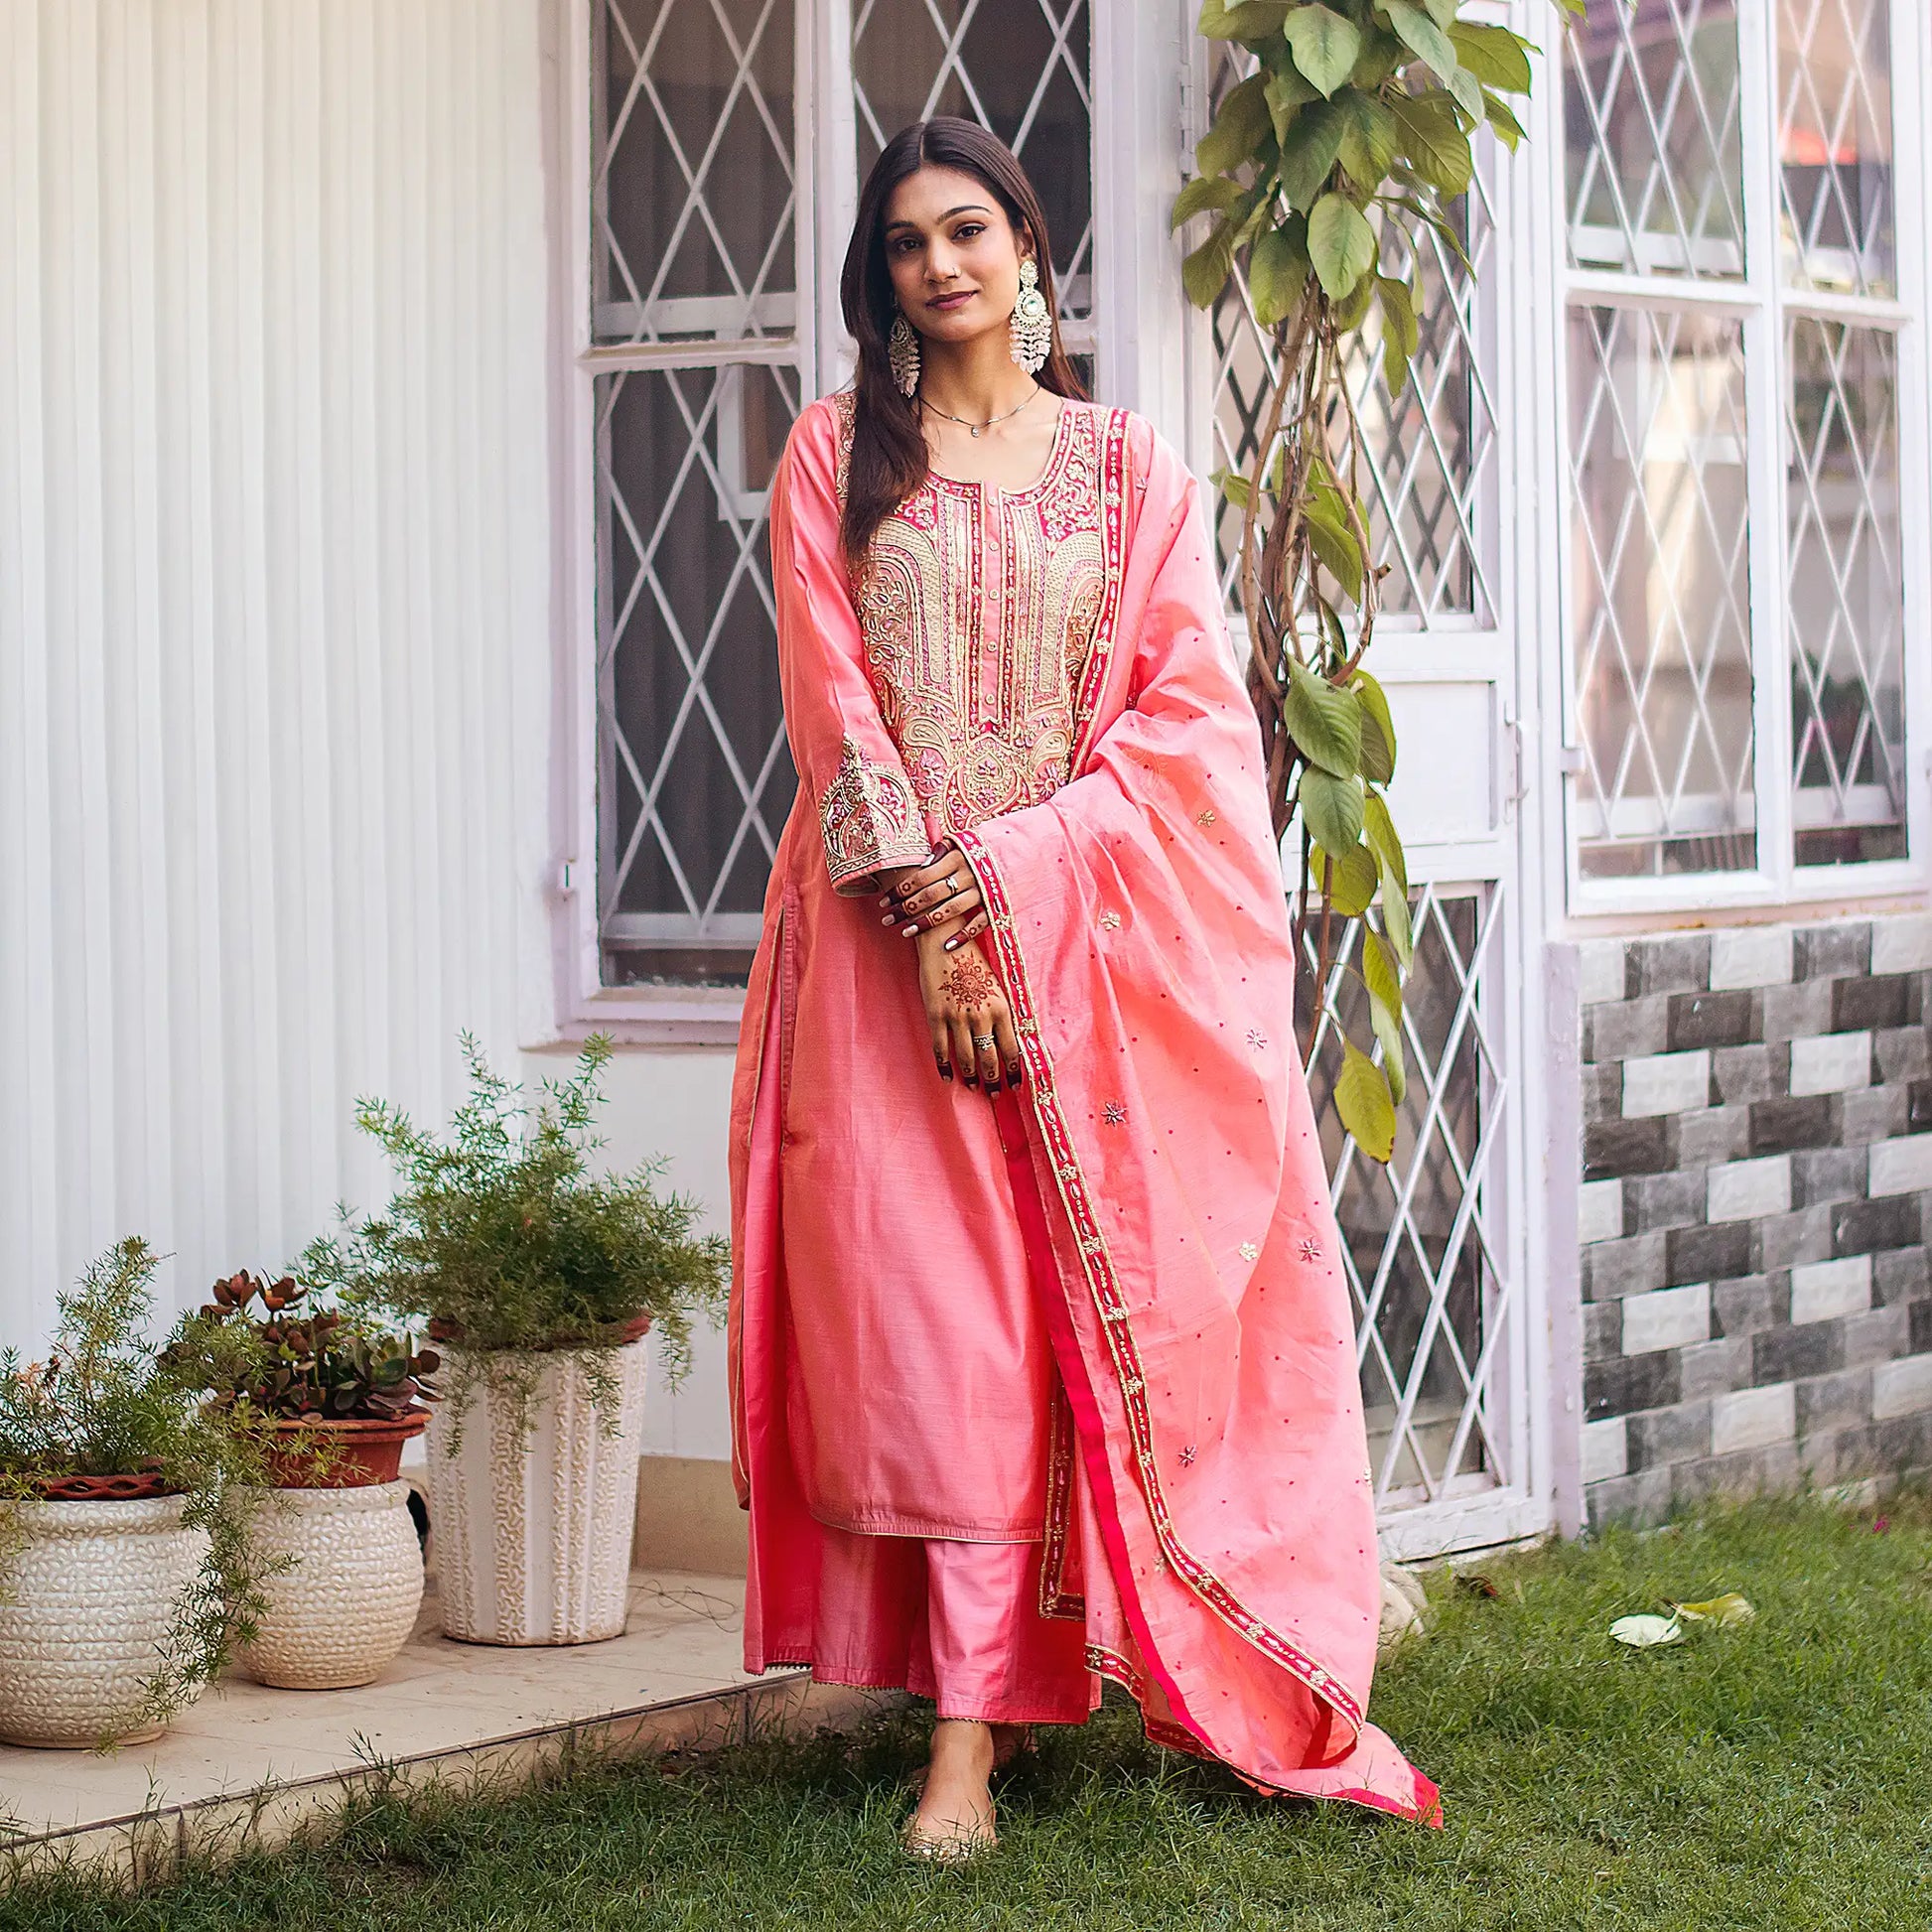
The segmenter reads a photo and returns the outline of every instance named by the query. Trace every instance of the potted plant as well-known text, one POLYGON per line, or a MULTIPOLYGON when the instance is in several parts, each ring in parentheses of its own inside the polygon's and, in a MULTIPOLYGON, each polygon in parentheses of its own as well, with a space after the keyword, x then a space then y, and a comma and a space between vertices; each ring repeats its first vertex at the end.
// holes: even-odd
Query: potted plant
POLYGON ((539 1101, 489 1068, 475 1039, 463 1037, 470 1093, 441 1138, 383 1101, 362 1101, 357 1124, 385 1149, 399 1181, 385 1212, 312 1244, 298 1266, 304 1280, 333 1288, 343 1306, 379 1309, 406 1323, 426 1318, 448 1366, 427 1439, 431 1526, 446 1634, 464 1641, 534 1645, 596 1641, 624 1628, 649 1328, 673 1384, 688 1366, 692 1314, 720 1309, 730 1256, 727 1242, 693 1233, 697 1203, 654 1190, 658 1162, 616 1173, 593 1172, 601 1072, 613 1049, 602 1035, 587 1040, 571 1078, 545 1081, 539 1101))
POLYGON ((147 1339, 157 1257, 144 1241, 130 1237, 89 1267, 74 1290, 59 1298, 57 1324, 46 1360, 26 1365, 12 1348, 0 1356, 0 1742, 83 1748, 156 1736, 252 1633, 261 1602, 260 1560, 249 1535, 243 1491, 263 1478, 257 1445, 231 1419, 211 1410, 147 1339))
POLYGON ((183 1321, 166 1355, 170 1364, 260 1443, 275 1496, 260 1499, 254 1526, 255 1548, 265 1560, 257 1630, 238 1650, 237 1663, 246 1674, 281 1689, 332 1689, 371 1683, 386 1669, 413 1630, 423 1591, 421 1548, 408 1509, 409 1485, 398 1476, 403 1444, 427 1426, 436 1354, 341 1309, 311 1306, 309 1289, 288 1276, 271 1284, 243 1271, 214 1285, 210 1302, 183 1321))

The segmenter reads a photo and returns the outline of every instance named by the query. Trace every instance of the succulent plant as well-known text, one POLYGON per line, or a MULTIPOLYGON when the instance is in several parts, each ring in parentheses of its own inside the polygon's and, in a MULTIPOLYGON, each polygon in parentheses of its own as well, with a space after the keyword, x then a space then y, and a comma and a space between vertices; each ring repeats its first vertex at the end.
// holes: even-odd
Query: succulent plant
POLYGON ((433 1349, 414 1350, 409 1337, 373 1328, 336 1309, 309 1306, 309 1289, 288 1275, 272 1282, 243 1270, 215 1283, 198 1314, 188 1318, 168 1353, 175 1368, 193 1372, 199 1384, 229 1404, 244 1405, 275 1421, 396 1420, 438 1393, 429 1380, 441 1363, 433 1349))

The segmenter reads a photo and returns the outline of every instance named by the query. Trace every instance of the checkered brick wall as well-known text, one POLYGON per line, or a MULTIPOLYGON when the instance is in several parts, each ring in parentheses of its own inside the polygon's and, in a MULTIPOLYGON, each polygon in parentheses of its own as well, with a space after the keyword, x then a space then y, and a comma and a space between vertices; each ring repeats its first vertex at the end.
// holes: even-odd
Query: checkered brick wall
POLYGON ((1932 1291, 1926 1243, 1932 1232, 1932 916, 1903 916, 1591 943, 1582 949, 1584 1168, 1581 1207, 1586 1378, 1584 1472, 1589 1519, 1653 1519, 1716 1490, 1773 1488, 1932 1466, 1932 1291))

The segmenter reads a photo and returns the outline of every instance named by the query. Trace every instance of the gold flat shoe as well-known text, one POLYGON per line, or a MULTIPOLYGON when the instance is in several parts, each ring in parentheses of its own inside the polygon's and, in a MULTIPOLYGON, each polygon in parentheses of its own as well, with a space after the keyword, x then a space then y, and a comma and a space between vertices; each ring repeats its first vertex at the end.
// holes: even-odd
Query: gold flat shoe
POLYGON ((958 1834, 933 1835, 917 1829, 914 1819, 901 1832, 901 1846, 907 1857, 917 1861, 951 1866, 961 1865, 990 1854, 998 1845, 997 1835, 989 1831, 958 1834))

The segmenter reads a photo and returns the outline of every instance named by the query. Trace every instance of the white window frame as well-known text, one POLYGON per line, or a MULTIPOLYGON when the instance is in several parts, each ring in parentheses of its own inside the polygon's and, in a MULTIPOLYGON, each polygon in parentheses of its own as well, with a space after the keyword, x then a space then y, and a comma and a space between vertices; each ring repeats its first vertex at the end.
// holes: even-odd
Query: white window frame
MULTIPOLYGON (((555 535, 555 700, 551 738, 550 854, 541 869, 549 906, 554 1023, 540 1032, 567 1040, 600 1030, 624 1044, 734 1045, 746 996, 740 987, 604 984, 599 901, 597 632, 599 562, 594 397, 597 378, 622 370, 773 362, 797 369, 801 404, 839 387, 851 373, 853 349, 840 318, 837 268, 856 209, 859 185, 851 58, 853 0, 796 0, 794 19, 794 151, 798 198, 793 240, 799 323, 790 339, 614 347, 596 344, 593 332, 593 38, 598 0, 547 0, 544 24, 557 90, 546 106, 552 283, 553 498, 561 521, 555 535)), ((1173 166, 1175 69, 1173 22, 1104 0, 1088 0, 1095 218, 1093 319, 1068 325, 1064 341, 1114 373, 1108 394, 1178 423, 1178 389, 1163 413, 1161 389, 1177 362, 1178 256, 1172 248, 1149 249, 1140 206, 1154 169, 1173 166), (1149 110, 1159 102, 1158 136, 1149 139, 1149 110), (1121 165, 1103 169, 1098 157, 1111 151, 1121 165)))
POLYGON ((1923 896, 1932 877, 1932 416, 1926 388, 1928 162, 1932 160, 1924 71, 1932 41, 1916 0, 1890 0, 1896 299, 1888 301, 1784 287, 1776 241, 1780 190, 1774 109, 1777 93, 1776 0, 1737 8, 1745 272, 1741 282, 1654 278, 1571 267, 1566 220, 1562 50, 1551 46, 1531 136, 1543 151, 1541 234, 1559 291, 1551 307, 1554 460, 1546 469, 1546 537, 1557 560, 1554 634, 1561 705, 1552 708, 1546 769, 1563 774, 1563 862, 1568 909, 1576 917, 1813 908, 1923 896), (1583 877, 1579 854, 1578 747, 1567 740, 1577 703, 1573 642, 1575 542, 1571 504, 1569 315, 1593 300, 1621 307, 1700 313, 1742 321, 1747 437, 1755 867, 1735 872, 1606 880, 1583 877), (1787 533, 1783 402, 1785 319, 1792 315, 1895 327, 1900 503, 1907 858, 1799 868, 1794 848, 1790 648, 1784 594, 1787 533))

